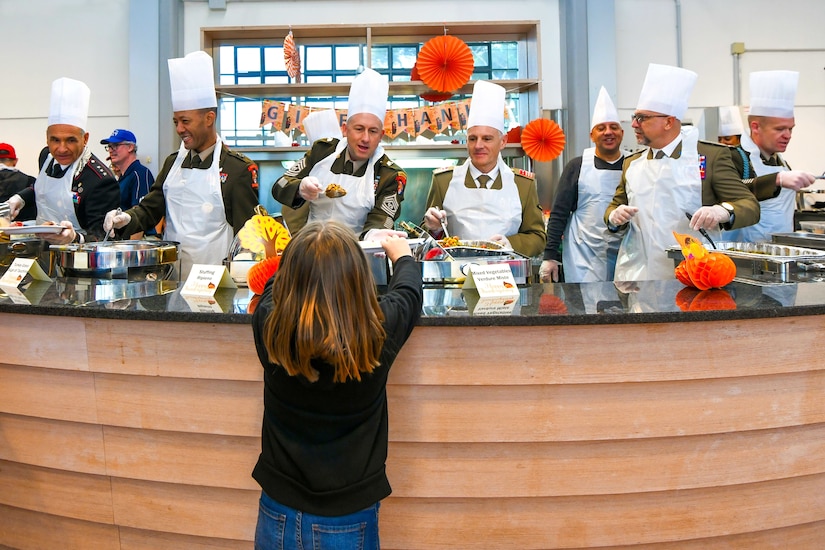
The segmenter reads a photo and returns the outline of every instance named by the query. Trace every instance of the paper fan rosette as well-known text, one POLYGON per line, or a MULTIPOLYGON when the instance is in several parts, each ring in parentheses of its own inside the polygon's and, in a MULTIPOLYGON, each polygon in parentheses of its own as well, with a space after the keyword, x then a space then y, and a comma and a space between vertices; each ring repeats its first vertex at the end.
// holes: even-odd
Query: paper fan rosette
POLYGON ((291 29, 284 40, 283 48, 285 65, 287 74, 297 82, 300 82, 300 77, 301 63, 299 50, 294 40, 294 36, 291 29))
POLYGON ((560 155, 564 148, 566 140, 564 133, 557 123, 551 120, 540 118, 530 122, 522 129, 521 136, 521 144, 524 151, 529 157, 536 161, 543 162, 547 162, 556 158, 560 155))
POLYGON ((445 35, 432 38, 423 45, 417 56, 416 65, 422 81, 437 92, 451 92, 460 88, 469 81, 473 71, 474 65, 472 52, 465 42, 453 36, 445 35))
MULTIPOLYGON (((439 102, 448 100, 455 95, 451 92, 439 92, 432 90, 421 94, 418 96, 427 101, 434 102, 439 102)), ((421 80, 421 78, 415 63, 411 70, 410 78, 414 81, 421 80)))

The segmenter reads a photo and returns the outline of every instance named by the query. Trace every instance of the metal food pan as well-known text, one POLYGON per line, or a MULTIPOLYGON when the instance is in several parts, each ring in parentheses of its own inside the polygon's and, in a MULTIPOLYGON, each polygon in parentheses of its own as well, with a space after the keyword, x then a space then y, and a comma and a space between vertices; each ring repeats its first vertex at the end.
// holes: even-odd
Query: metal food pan
POLYGON ((51 245, 50 250, 55 255, 57 265, 64 269, 97 270, 153 266, 177 262, 179 243, 171 241, 127 240, 123 241, 93 242, 81 244, 51 245))
POLYGON ((825 258, 825 251, 782 244, 762 242, 753 243, 747 242, 716 242, 717 251, 724 253, 732 258, 737 258, 758 261, 766 261, 784 263, 811 260, 821 260, 825 258))

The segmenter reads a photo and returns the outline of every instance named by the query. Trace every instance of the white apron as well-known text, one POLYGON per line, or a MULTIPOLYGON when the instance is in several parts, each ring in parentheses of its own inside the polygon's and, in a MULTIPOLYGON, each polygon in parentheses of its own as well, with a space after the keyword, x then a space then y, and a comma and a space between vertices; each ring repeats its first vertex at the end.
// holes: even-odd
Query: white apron
MULTIPOLYGON (((787 188, 782 188, 778 196, 758 202, 760 206, 760 221, 756 224, 734 230, 724 232, 723 237, 726 241, 743 242, 770 242, 772 233, 789 233, 794 231, 794 225, 793 221, 796 197, 796 192, 787 188)), ((766 166, 762 160, 759 149, 751 139, 749 135, 741 135, 741 147, 748 152, 756 176, 770 175, 787 169, 783 166, 766 166)))
MULTIPOLYGON (((496 190, 490 189, 466 188, 465 178, 471 162, 470 158, 455 168, 441 207, 446 211, 448 227, 451 235, 467 240, 487 240, 493 235, 500 234, 506 237, 518 233, 522 220, 522 207, 513 172, 503 161, 499 154, 498 163, 499 172, 502 182, 502 188, 496 190)), ((487 186, 492 185, 492 180, 487 186)))
POLYGON ((76 215, 72 191, 72 185, 76 164, 84 158, 83 154, 71 165, 66 170, 62 178, 56 178, 49 176, 46 171, 54 157, 49 153, 36 179, 34 187, 37 210, 36 223, 41 224, 48 221, 57 223, 64 220, 70 221, 77 232, 85 234, 86 232, 80 225, 76 215))
MULTIPOLYGON (((698 141, 698 130, 694 127, 682 128, 682 150, 680 158, 647 159, 647 152, 629 164, 626 173, 628 204, 639 208, 638 213, 632 218, 620 246, 614 278, 618 281, 664 280, 675 278, 674 261, 667 256, 666 249, 678 244, 672 232, 692 234, 685 212, 692 214, 702 206, 702 181, 700 177, 697 145, 698 141)), ((708 231, 712 239, 718 232, 708 231)))
POLYGON ((384 154, 383 147, 379 145, 376 150, 368 161, 364 175, 359 177, 348 175, 331 173, 331 167, 335 160, 347 147, 347 139, 341 139, 334 152, 314 165, 309 174, 317 178, 324 190, 330 183, 336 183, 346 190, 347 194, 342 197, 334 198, 329 198, 322 192, 316 200, 310 202, 308 222, 335 220, 348 226, 358 235, 363 232, 365 223, 368 215, 375 205, 375 182, 374 165, 384 154))
POLYGON ((604 213, 613 197, 622 175, 621 170, 597 170, 594 165, 595 148, 588 148, 583 152, 581 170, 578 181, 578 202, 576 210, 571 213, 564 235, 562 259, 565 281, 574 283, 612 280, 621 235, 609 231, 603 220, 604 213))
POLYGON ((179 242, 181 263, 180 280, 186 280, 193 264, 220 265, 225 257, 233 240, 233 229, 227 223, 221 188, 220 167, 221 140, 219 135, 213 153, 211 166, 207 169, 182 169, 181 165, 188 153, 182 142, 177 156, 163 184, 166 207, 166 225, 164 239, 179 242))

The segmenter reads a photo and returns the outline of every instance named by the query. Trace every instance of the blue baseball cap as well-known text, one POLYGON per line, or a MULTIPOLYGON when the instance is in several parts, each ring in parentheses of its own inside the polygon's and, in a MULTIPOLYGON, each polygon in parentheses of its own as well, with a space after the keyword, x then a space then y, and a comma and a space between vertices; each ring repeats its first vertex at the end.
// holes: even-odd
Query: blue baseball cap
POLYGON ((100 141, 101 144, 105 144, 126 142, 137 143, 135 135, 130 131, 123 129, 115 129, 109 137, 100 141))

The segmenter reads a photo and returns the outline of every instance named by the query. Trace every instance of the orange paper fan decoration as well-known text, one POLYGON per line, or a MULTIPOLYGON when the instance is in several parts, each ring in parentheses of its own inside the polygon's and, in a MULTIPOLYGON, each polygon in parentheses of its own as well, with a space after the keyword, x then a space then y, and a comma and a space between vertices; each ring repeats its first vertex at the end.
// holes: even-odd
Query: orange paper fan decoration
POLYGON ((424 44, 418 54, 416 64, 422 81, 437 92, 450 92, 455 91, 467 83, 473 72, 474 64, 472 52, 465 42, 453 36, 445 35, 432 38, 424 44))
POLYGON ((564 133, 557 123, 551 120, 540 118, 532 121, 523 128, 521 135, 521 144, 524 151, 529 157, 536 161, 543 162, 551 161, 559 156, 563 150, 566 141, 564 133))
POLYGON ((285 38, 283 47, 285 64, 287 74, 297 82, 300 82, 300 75, 301 63, 299 50, 295 42, 291 29, 285 38))
MULTIPOLYGON (((420 97, 426 101, 435 102, 445 101, 449 99, 454 95, 450 92, 437 92, 431 89, 430 91, 420 94, 419 98, 420 97)), ((421 79, 416 65, 415 64, 411 70, 411 80, 416 81, 421 79)))

